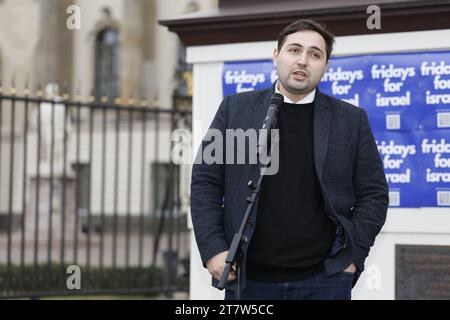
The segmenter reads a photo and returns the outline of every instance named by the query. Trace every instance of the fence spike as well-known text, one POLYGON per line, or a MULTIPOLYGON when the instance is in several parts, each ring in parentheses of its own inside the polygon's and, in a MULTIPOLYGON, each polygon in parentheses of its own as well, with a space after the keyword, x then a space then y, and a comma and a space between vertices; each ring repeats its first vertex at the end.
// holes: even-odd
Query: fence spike
POLYGON ((12 77, 11 86, 11 94, 14 95, 15 95, 17 91, 16 84, 16 80, 15 82, 16 76, 15 72, 14 72, 12 77))
POLYGON ((158 90, 155 90, 155 93, 153 99, 153 103, 154 107, 158 108, 160 107, 159 94, 158 90))
POLYGON ((89 102, 92 103, 95 101, 95 90, 93 87, 90 91, 90 95, 88 99, 89 102))
POLYGON ((24 90, 24 95, 26 96, 30 95, 29 80, 29 73, 27 73, 25 81, 24 90))
POLYGON ((81 82, 79 81, 77 81, 77 83, 75 87, 75 100, 76 102, 80 102, 82 98, 81 97, 81 82))
POLYGON ((88 99, 88 102, 91 103, 95 102, 95 97, 92 95, 90 95, 88 99))
POLYGON ((76 86, 75 91, 76 96, 81 96, 81 85, 80 81, 78 81, 76 86))
POLYGON ((43 91, 42 86, 41 79, 38 75, 37 86, 37 91, 36 93, 37 97, 42 97, 43 95, 43 91))
POLYGON ((63 100, 68 100, 69 98, 68 82, 66 81, 64 81, 62 89, 62 96, 63 100))

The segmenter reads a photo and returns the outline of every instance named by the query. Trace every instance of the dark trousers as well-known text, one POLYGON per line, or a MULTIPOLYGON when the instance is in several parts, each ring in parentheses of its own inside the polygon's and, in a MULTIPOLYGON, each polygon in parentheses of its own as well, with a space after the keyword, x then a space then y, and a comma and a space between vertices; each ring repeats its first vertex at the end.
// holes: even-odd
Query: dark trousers
MULTIPOLYGON (((304 280, 292 282, 276 283, 266 283, 247 280, 246 288, 242 292, 241 299, 246 300, 351 300, 351 295, 352 285, 354 274, 347 272, 342 272, 334 275, 328 276, 324 273, 320 273, 304 280)), ((233 291, 225 290, 225 300, 235 300, 235 296, 233 291)))

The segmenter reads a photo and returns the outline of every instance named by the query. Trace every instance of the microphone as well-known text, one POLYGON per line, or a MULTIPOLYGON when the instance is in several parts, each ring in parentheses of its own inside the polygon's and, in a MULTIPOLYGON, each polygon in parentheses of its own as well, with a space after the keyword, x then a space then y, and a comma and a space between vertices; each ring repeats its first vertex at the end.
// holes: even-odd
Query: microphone
POLYGON ((279 108, 284 103, 284 98, 282 94, 278 93, 274 93, 271 98, 269 108, 266 116, 263 123, 262 129, 263 129, 259 136, 258 147, 258 153, 262 154, 262 153, 267 147, 267 143, 269 135, 271 129, 274 129, 277 123, 278 119, 279 108))

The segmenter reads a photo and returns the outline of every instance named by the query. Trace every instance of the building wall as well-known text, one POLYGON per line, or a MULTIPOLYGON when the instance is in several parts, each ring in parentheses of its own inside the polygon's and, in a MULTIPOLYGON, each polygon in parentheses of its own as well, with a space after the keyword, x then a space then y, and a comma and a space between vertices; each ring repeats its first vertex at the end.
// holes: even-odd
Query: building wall
MULTIPOLYGON (((128 98, 145 98, 150 104, 166 108, 172 108, 172 91, 175 85, 174 73, 178 62, 178 38, 164 27, 158 25, 157 20, 166 16, 175 16, 190 10, 192 0, 167 1, 157 0, 78 0, 74 1, 48 0, 37 1, 21 0, 5 0, 0 2, 0 62, 2 79, 8 94, 11 86, 11 79, 14 74, 19 94, 23 94, 25 78, 28 73, 32 91, 36 92, 38 79, 42 87, 49 81, 61 82, 67 80, 72 98, 79 92, 83 100, 88 100, 94 86, 95 65, 94 61, 95 37, 104 26, 113 25, 119 29, 121 50, 120 65, 121 95, 126 102, 128 98), (81 12, 81 30, 67 30, 66 19, 70 16, 64 10, 71 4, 79 5, 81 12), (102 10, 105 6, 110 9, 111 17, 106 17, 102 10), (72 52, 68 54, 67 49, 71 48, 72 52)), ((0 158, 0 212, 7 210, 10 160, 10 114, 11 108, 5 101, 2 107, 2 133, 0 158)), ((148 151, 147 167, 155 160, 167 162, 170 156, 169 143, 170 133, 167 121, 160 124, 159 160, 153 155, 154 143, 153 133, 149 130, 155 124, 150 121, 147 137, 148 151)), ((17 181, 22 181, 24 109, 21 107, 16 110, 16 122, 14 162, 14 176, 17 181)), ((36 173, 36 107, 30 109, 30 130, 28 160, 30 177, 36 173)), ((126 185, 125 171, 128 159, 126 153, 128 149, 127 128, 121 128, 120 173, 119 185, 126 185)), ((82 112, 82 116, 80 161, 87 162, 89 147, 88 139, 87 112, 82 112)), ((132 171, 132 195, 139 194, 140 176, 145 174, 147 184, 150 176, 148 171, 143 171, 137 164, 132 171)), ((76 162, 76 131, 73 125, 69 134, 68 159, 69 163, 76 162)), ((108 127, 107 132, 107 159, 113 159, 114 152, 112 140, 115 134, 114 130, 108 127)), ((14 207, 19 211, 22 201, 22 191, 19 183, 14 184, 14 207)), ((206 10, 217 6, 217 0, 202 0, 195 3, 198 10, 206 10)), ((92 198, 94 212, 99 210, 100 186, 94 183, 92 198)), ((141 155, 139 141, 133 147, 132 161, 140 164, 141 155)), ((118 207, 124 209, 126 202, 126 189, 119 191, 118 207)), ((97 146, 101 143, 99 135, 99 123, 95 122, 94 142, 97 146)), ((97 166, 101 157, 101 148, 94 148, 93 157, 97 166)), ((101 172, 94 166, 93 171, 93 181, 100 181, 101 172)), ((107 180, 107 196, 112 197, 112 181, 107 180)), ((139 201, 132 198, 132 212, 136 212, 139 201)), ((137 129, 133 137, 133 142, 141 140, 137 129)), ((107 173, 108 177, 112 177, 112 168, 108 162, 107 173)), ((108 211, 112 201, 108 197, 107 203, 108 211)), ((135 121, 133 126, 138 127, 139 121, 135 121)), ((186 182, 183 191, 187 190, 186 182)), ((146 199, 146 207, 150 200, 146 199)))
MULTIPOLYGON (((157 45, 156 50, 156 59, 158 62, 156 75, 158 84, 159 82, 158 90, 161 106, 170 105, 171 101, 171 93, 175 85, 174 72, 177 62, 179 40, 177 35, 168 31, 167 27, 158 26, 156 33, 156 41, 157 45)), ((192 1, 188 0, 177 0, 171 1, 157 0, 157 16, 158 20, 176 16, 185 13, 192 1)), ((198 9, 202 11, 211 9, 217 7, 217 0, 200 0, 202 1, 197 1, 198 9)))
MULTIPOLYGON (((170 107, 172 103, 172 94, 175 84, 174 74, 178 61, 178 51, 179 41, 176 35, 170 32, 164 27, 158 25, 157 21, 162 18, 179 15, 186 12, 189 8, 190 0, 163 1, 159 0, 134 0, 130 1, 118 0, 109 1, 103 0, 94 1, 78 0, 77 3, 82 11, 82 29, 75 31, 75 54, 73 83, 82 83, 82 96, 88 96, 93 86, 94 73, 94 44, 95 36, 98 31, 98 24, 102 20, 101 9, 106 6, 112 10, 112 17, 117 23, 120 29, 121 53, 121 73, 122 97, 126 99, 139 96, 162 107, 170 107)), ((216 0, 203 0, 198 2, 198 9, 204 10, 216 7, 216 0)))
MULTIPOLYGON (((32 81, 34 66, 33 59, 39 36, 39 22, 40 16, 39 5, 37 2, 24 0, 15 1, 11 0, 5 0, 0 3, 0 76, 2 80, 3 93, 11 94, 12 79, 14 78, 16 87, 24 88, 27 73, 32 81)), ((15 117, 17 124, 17 128, 13 135, 10 128, 11 114, 11 104, 3 102, 1 110, 1 121, 0 126, 2 141, 0 145, 0 190, 2 190, 0 197, 0 212, 4 212, 8 206, 9 200, 5 191, 9 190, 10 154, 10 141, 20 139, 20 128, 24 122, 24 118, 22 110, 17 110, 15 117)), ((18 144, 15 149, 16 158, 12 161, 16 164, 13 171, 15 177, 20 178, 19 164, 22 150, 18 144)), ((15 198, 13 201, 13 208, 19 207, 19 199, 15 198)), ((12 186, 15 192, 19 192, 19 183, 12 186)))
POLYGON ((40 18, 39 3, 35 1, 19 0, 5 0, 0 3, 0 33, 1 73, 4 87, 10 87, 12 75, 16 75, 16 85, 22 87, 25 79, 26 73, 33 70, 33 58, 39 35, 39 24, 40 18))

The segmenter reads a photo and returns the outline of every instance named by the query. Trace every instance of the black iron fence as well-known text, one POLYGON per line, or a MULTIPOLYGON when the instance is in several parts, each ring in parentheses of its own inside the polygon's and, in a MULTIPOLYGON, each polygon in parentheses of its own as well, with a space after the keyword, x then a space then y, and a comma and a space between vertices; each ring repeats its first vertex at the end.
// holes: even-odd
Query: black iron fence
POLYGON ((127 106, 105 100, 84 102, 79 99, 70 100, 66 97, 45 96, 41 92, 34 96, 24 94, 19 96, 14 91, 0 94, 0 297, 30 297, 99 294, 170 294, 176 291, 188 291, 189 245, 185 204, 186 173, 183 165, 174 165, 170 158, 172 146, 170 135, 175 128, 191 128, 191 113, 146 106, 131 101, 127 106))

